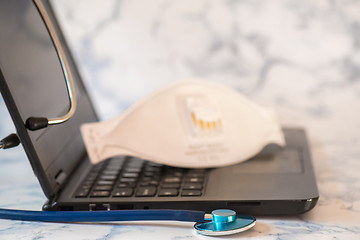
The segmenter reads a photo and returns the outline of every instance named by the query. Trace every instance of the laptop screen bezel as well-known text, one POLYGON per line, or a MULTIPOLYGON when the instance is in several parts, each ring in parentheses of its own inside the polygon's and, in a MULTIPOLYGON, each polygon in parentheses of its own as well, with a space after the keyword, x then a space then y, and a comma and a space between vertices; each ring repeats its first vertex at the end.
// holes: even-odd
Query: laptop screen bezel
MULTIPOLYGON (((24 120, 14 99, 16 93, 12 93, 4 75, 5 69, 1 69, 0 65, 0 83, 1 93, 15 126, 23 147, 29 160, 33 170, 39 181, 44 193, 48 199, 52 198, 63 188, 67 181, 66 176, 70 176, 82 160, 86 159, 86 152, 81 139, 79 135, 73 147, 70 142, 66 150, 69 151, 77 151, 76 159, 71 159, 71 161, 55 164, 53 167, 45 169, 40 158, 36 148, 30 136, 29 131, 25 126, 24 120), (57 180, 59 174, 66 177, 61 181, 57 180)), ((77 85, 82 87, 81 96, 78 96, 78 105, 77 110, 74 115, 74 120, 71 119, 64 124, 70 125, 73 124, 74 129, 79 130, 79 122, 88 122, 99 121, 95 111, 77 68, 68 46, 61 30, 50 2, 45 0, 43 4, 49 16, 53 26, 60 41, 74 79, 75 79, 77 85)), ((58 128, 58 132, 62 131, 60 125, 50 126, 55 129, 58 128)), ((23 3, 29 4, 29 1, 20 1, 23 3)), ((34 4, 31 0, 30 4, 34 4)))

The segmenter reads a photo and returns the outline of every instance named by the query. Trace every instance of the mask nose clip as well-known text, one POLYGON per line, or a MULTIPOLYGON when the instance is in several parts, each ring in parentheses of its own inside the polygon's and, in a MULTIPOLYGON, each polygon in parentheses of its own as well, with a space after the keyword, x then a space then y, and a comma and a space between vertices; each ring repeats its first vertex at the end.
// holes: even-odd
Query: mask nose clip
POLYGON ((211 218, 205 216, 205 221, 201 222, 197 222, 194 226, 195 230, 199 233, 203 235, 215 236, 228 235, 233 234, 247 230, 251 228, 255 225, 256 219, 251 216, 241 215, 237 215, 235 211, 227 209, 218 209, 211 212, 211 218))

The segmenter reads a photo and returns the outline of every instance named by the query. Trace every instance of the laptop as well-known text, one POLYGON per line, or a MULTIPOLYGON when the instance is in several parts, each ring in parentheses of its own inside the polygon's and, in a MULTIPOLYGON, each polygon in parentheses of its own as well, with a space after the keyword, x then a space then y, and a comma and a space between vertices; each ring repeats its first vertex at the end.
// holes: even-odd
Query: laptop
POLYGON ((226 167, 207 169, 188 169, 171 167, 153 163, 143 159, 126 156, 109 159, 95 166, 89 162, 80 131, 80 124, 99 121, 95 111, 56 19, 53 9, 48 1, 42 1, 62 46, 74 85, 77 107, 73 116, 66 122, 33 131, 26 128, 25 123, 30 116, 55 117, 66 114, 70 105, 64 77, 54 45, 43 20, 33 2, 26 0, 5 0, 0 2, 0 81, 1 93, 13 120, 19 137, 35 174, 48 200, 43 206, 43 210, 83 211, 134 209, 177 209, 200 210, 209 212, 214 209, 225 208, 232 209, 239 213, 258 215, 290 215, 303 213, 313 208, 319 197, 312 165, 310 152, 305 132, 301 129, 283 129, 287 145, 283 149, 275 151, 266 151, 251 159, 242 163, 226 167))

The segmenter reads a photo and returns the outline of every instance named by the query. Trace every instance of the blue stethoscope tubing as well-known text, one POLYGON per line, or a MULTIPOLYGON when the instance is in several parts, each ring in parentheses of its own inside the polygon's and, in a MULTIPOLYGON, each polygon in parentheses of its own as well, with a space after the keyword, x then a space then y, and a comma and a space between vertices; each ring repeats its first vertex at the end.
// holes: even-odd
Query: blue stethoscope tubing
POLYGON ((181 210, 124 210, 102 211, 38 211, 22 210, 4 209, 0 208, 0 219, 45 222, 64 222, 68 223, 73 222, 104 222, 127 221, 174 221, 195 222, 194 229, 199 233, 204 235, 219 236, 232 234, 248 230, 254 226, 256 221, 255 217, 244 215, 237 215, 235 211, 226 209, 218 209, 213 211, 210 216, 203 211, 181 210))
POLYGON ((151 220, 168 221, 166 220, 175 221, 196 222, 204 220, 205 212, 200 211, 178 210, 125 210, 103 211, 35 211, 23 210, 1 209, 0 207, 0 219, 18 220, 25 221, 55 222, 94 222, 117 221, 146 221, 151 220))

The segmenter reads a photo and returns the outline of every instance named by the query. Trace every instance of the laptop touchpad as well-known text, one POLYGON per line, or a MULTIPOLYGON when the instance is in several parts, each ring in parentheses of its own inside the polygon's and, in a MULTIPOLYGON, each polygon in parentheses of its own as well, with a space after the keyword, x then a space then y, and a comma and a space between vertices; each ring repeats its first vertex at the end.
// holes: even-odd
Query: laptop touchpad
POLYGON ((243 163, 232 166, 232 171, 235 173, 252 173, 250 174, 259 173, 299 173, 303 172, 303 168, 301 158, 301 151, 295 148, 289 148, 277 152, 273 154, 269 154, 257 156, 243 163))

